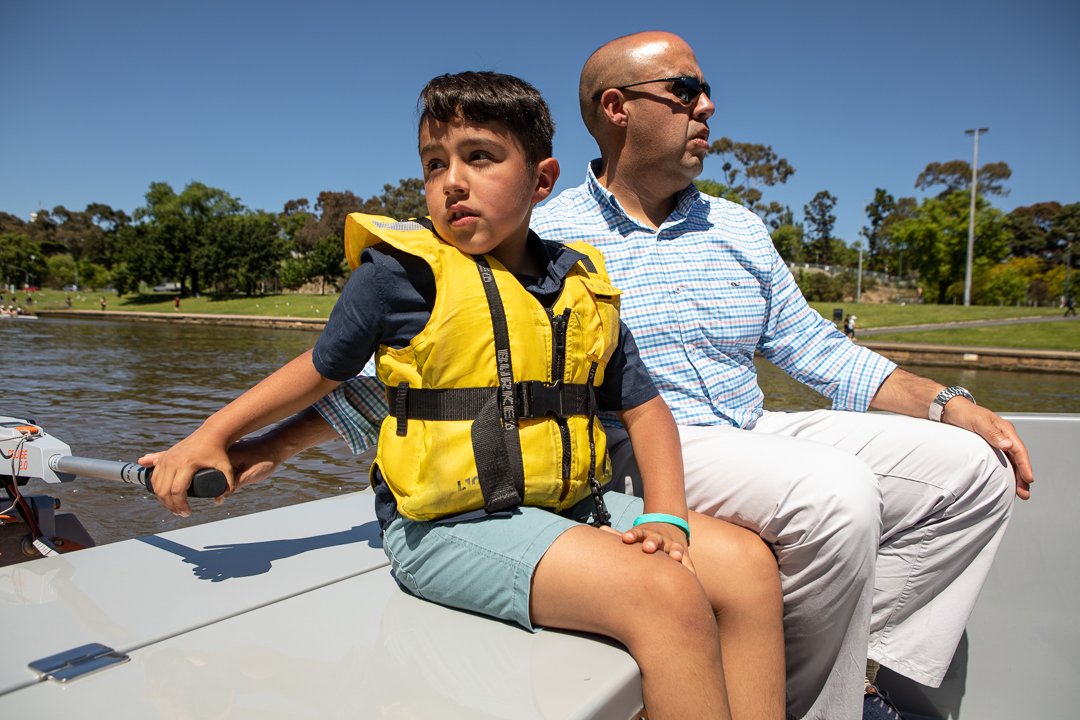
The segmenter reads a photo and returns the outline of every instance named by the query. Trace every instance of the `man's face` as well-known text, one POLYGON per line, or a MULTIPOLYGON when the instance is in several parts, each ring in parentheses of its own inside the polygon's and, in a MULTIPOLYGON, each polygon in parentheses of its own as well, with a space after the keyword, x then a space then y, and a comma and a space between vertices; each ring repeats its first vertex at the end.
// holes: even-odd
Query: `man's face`
MULTIPOLYGON (((672 93, 672 83, 668 81, 647 84, 623 90, 628 117, 627 134, 627 149, 633 154, 637 167, 650 167, 650 173, 670 177, 677 190, 687 185, 702 172, 704 158, 709 150, 709 134, 708 121, 715 111, 715 105, 703 92, 688 103, 672 93)), ((634 74, 644 76, 627 79, 627 84, 657 78, 688 76, 703 81, 703 76, 690 47, 684 43, 665 42, 646 45, 639 49, 641 63, 635 63, 640 69, 634 74)))

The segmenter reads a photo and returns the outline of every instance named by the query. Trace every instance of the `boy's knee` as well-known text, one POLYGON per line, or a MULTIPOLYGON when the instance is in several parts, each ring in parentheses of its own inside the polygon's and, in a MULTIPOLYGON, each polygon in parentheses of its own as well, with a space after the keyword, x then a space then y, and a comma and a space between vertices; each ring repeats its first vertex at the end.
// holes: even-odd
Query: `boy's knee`
POLYGON ((699 633, 715 631, 715 615, 702 587, 696 577, 680 564, 666 558, 657 558, 660 562, 650 575, 646 585, 640 589, 647 598, 649 616, 655 619, 663 618, 675 632, 699 633))

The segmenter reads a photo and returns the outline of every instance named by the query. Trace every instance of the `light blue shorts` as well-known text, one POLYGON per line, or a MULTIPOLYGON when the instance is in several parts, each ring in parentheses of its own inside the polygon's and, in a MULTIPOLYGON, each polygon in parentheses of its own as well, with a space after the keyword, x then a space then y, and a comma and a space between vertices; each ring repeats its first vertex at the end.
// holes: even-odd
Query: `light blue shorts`
MULTIPOLYGON (((397 515, 384 529, 384 547, 396 579, 408 591, 427 600, 515 622, 530 630, 535 630, 529 615, 531 580, 537 564, 557 537, 566 530, 591 520, 595 507, 591 495, 580 502, 564 515, 533 507, 520 507, 511 513, 455 522, 416 522, 397 515)), ((621 531, 629 530, 635 518, 643 512, 643 501, 639 498, 612 491, 602 494, 614 529, 621 531)))

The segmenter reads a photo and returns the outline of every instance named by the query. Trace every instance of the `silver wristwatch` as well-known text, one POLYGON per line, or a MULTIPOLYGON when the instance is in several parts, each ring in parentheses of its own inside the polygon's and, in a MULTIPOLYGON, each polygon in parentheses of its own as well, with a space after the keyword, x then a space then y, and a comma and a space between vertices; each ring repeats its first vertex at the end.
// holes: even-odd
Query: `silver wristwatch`
POLYGON ((941 391, 935 398, 930 405, 928 414, 929 420, 941 422, 946 404, 955 397, 964 397, 975 405, 976 401, 968 390, 960 386, 951 386, 941 391))

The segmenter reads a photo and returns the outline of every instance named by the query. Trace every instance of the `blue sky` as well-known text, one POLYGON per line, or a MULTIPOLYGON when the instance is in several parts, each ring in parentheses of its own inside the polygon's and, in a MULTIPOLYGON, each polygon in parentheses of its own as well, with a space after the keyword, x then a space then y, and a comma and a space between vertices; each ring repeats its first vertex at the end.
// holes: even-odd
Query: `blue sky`
MULTIPOLYGON (((152 181, 168 181, 177 191, 193 179, 224 189, 252 208, 279 211, 286 200, 346 188, 364 197, 378 193, 384 183, 420 175, 415 153, 415 98, 423 83, 438 73, 485 68, 521 75, 545 93, 557 121, 555 152, 564 169, 557 190, 578 184, 595 149, 578 116, 575 87, 582 62, 604 40, 652 27, 680 33, 694 46, 718 107, 711 136, 769 144, 797 168, 787 185, 765 192, 797 212, 822 188, 838 197, 836 234, 851 243, 865 222, 863 207, 880 185, 896 195, 915 195, 914 179, 928 162, 972 158, 970 127, 990 127, 980 143, 980 163, 1005 161, 1012 167, 1011 196, 993 201, 1004 210, 1045 200, 1080 202, 1080 4, 1072 0, 987 1, 913 0, 706 2, 550 2, 530 4, 476 0, 466 3, 193 0, 177 3, 125 0, 0 0, 0 209, 21 216, 60 205, 79 210, 95 201, 133 212, 152 181)), ((710 158, 702 177, 719 177, 719 159, 710 158)))

